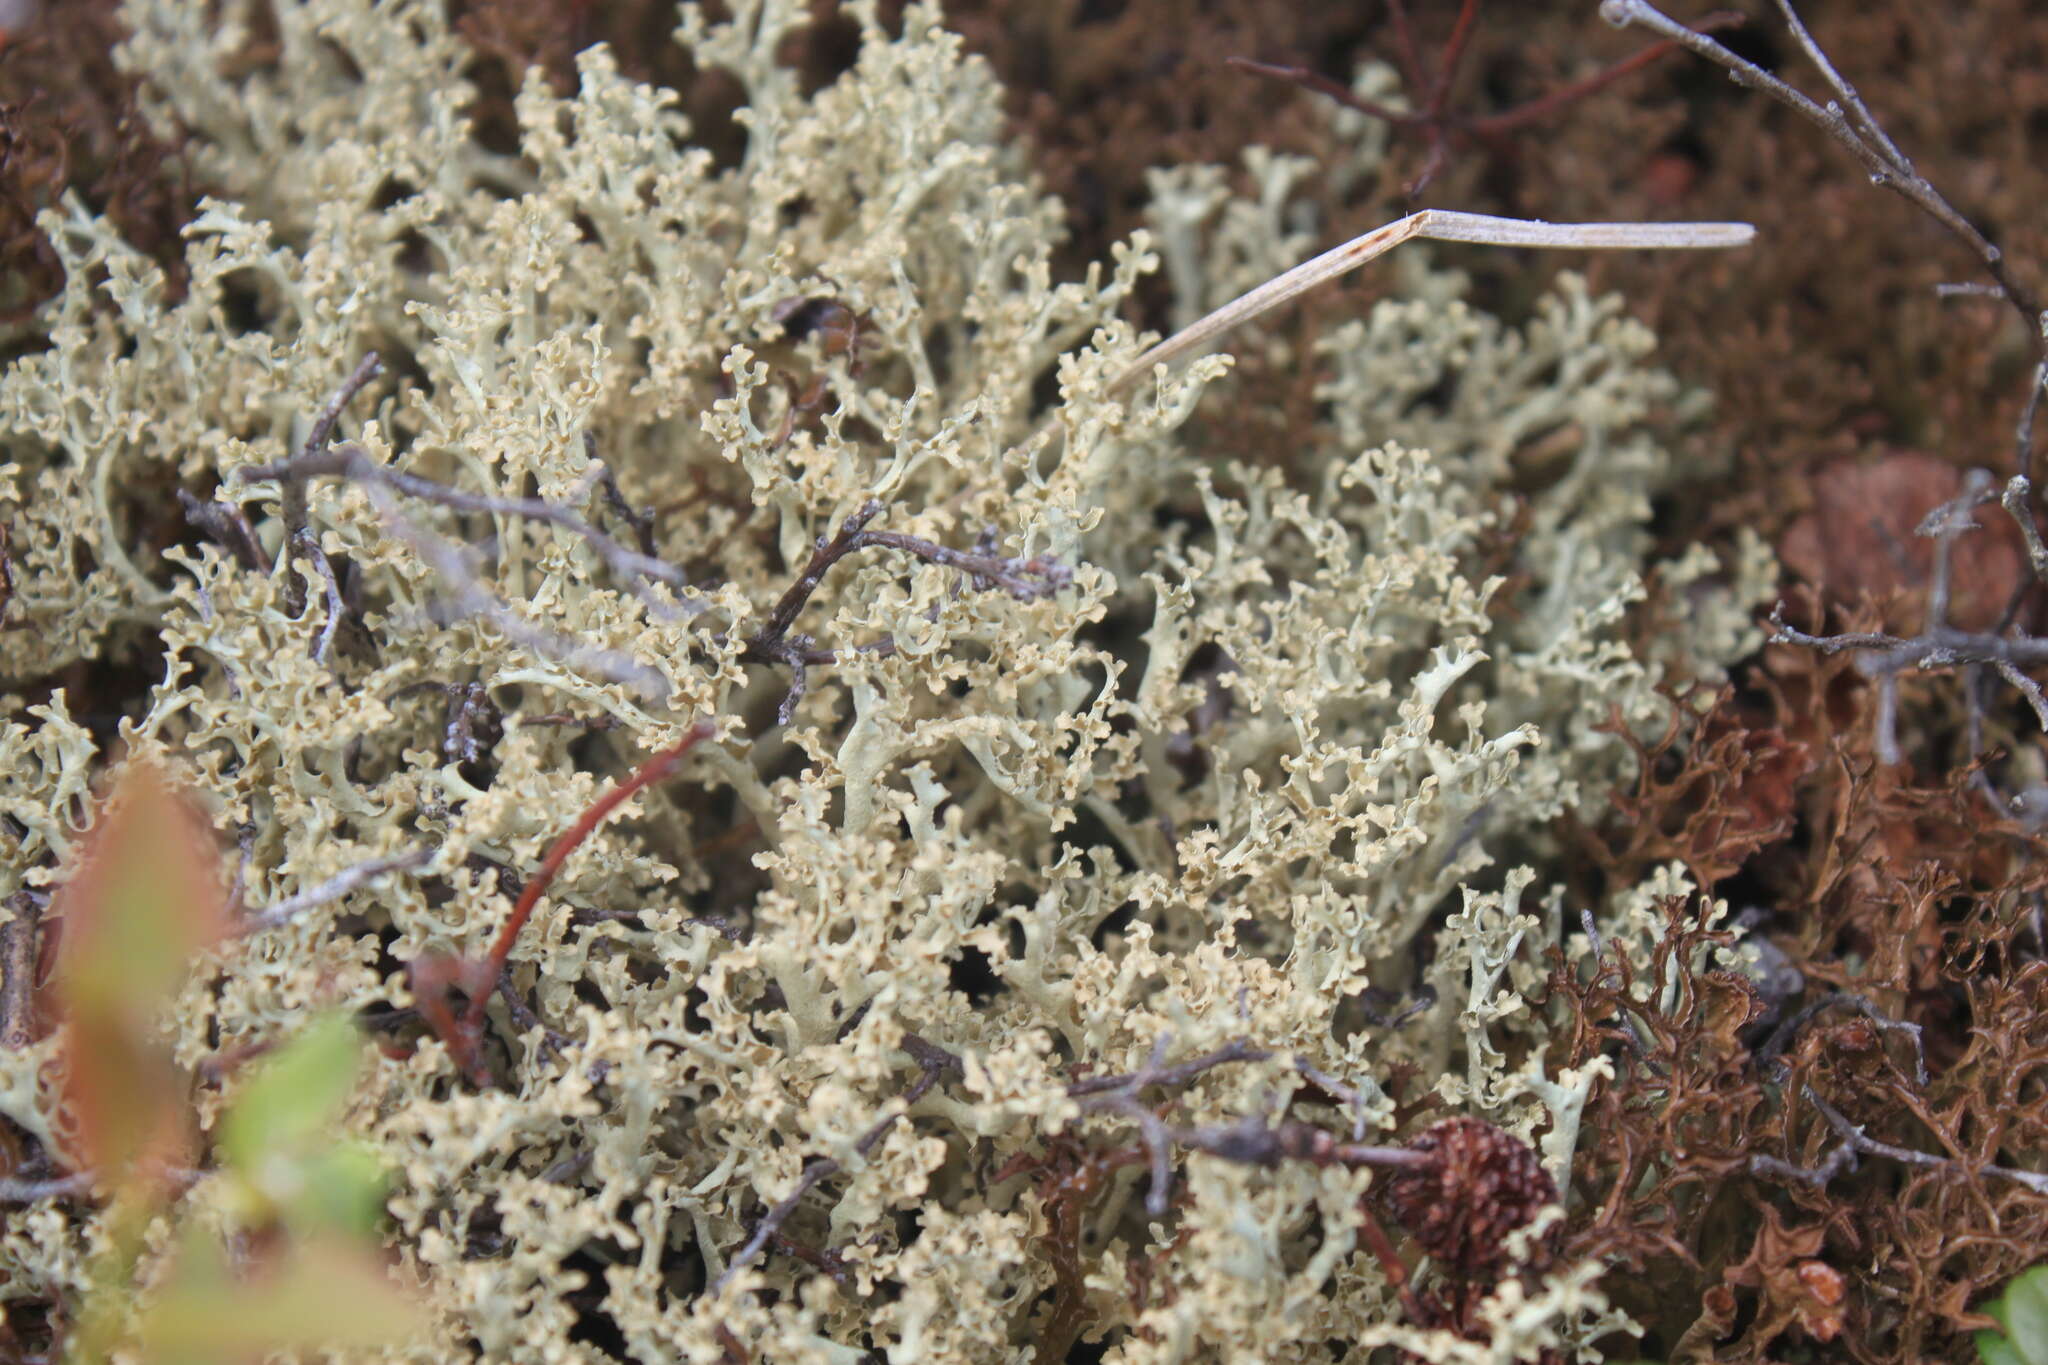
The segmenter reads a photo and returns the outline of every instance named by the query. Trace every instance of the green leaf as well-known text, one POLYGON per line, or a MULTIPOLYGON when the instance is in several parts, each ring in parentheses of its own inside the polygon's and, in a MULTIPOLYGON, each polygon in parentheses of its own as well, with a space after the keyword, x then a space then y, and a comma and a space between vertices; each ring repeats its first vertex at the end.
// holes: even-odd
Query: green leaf
POLYGON ((2048 1266, 2037 1266, 2014 1278, 2002 1298, 1985 1306, 1985 1311, 1998 1321, 2004 1330, 2003 1336, 1989 1332, 1978 1332, 1976 1340, 1981 1359, 1988 1365, 2048 1365, 2048 1266))
POLYGON ((305 1177, 299 1197, 287 1205, 287 1221, 297 1230, 324 1229, 373 1240, 383 1218, 387 1179, 385 1165, 374 1146, 351 1139, 309 1160, 304 1169, 305 1177))
POLYGON ((242 1085, 222 1123, 219 1146, 224 1161, 260 1186, 265 1168, 281 1157, 295 1158, 331 1144, 335 1125, 353 1090, 362 1058, 362 1045, 354 1025, 345 1014, 329 1014, 318 1018, 282 1049, 258 1063, 253 1076, 242 1085))
POLYGON ((359 1073, 364 1048, 353 1024, 344 1013, 321 1016, 284 1048, 264 1061, 240 1089, 221 1124, 219 1149, 224 1166, 242 1181, 246 1217, 257 1221, 278 1215, 297 1233, 323 1230, 372 1237, 383 1215, 385 1168, 372 1147, 336 1134, 338 1125, 359 1073))

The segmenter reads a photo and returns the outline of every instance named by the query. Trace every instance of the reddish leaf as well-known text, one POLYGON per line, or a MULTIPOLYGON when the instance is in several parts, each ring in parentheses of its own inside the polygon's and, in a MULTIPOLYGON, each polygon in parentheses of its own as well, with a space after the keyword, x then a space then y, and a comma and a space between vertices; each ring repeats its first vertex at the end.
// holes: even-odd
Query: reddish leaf
MULTIPOLYGON (((1799 577, 1822 588, 1833 603, 1852 604, 1865 594, 1879 600, 1901 590, 1923 590, 1931 580, 1934 542, 1915 533, 1925 516, 1962 491, 1962 473, 1955 466, 1919 453, 1899 452, 1866 463, 1840 462, 1819 471, 1813 479, 1814 510, 1794 521, 1778 543, 1779 558, 1799 577)), ((2024 551, 2017 526, 1995 505, 1974 513, 1979 529, 1962 534, 1953 548, 1950 623, 1962 629, 1986 629, 1997 620, 2025 571, 2024 551)))
POLYGON ((131 765, 105 801, 78 870, 56 897, 53 910, 63 923, 63 946, 54 983, 56 1011, 69 1026, 64 1091, 78 1162, 119 1180, 141 1163, 156 1166, 169 1162, 186 1137, 185 1100, 180 1076, 157 1032, 162 1018, 198 956, 223 937, 226 929, 223 895, 209 829, 154 766, 131 765))

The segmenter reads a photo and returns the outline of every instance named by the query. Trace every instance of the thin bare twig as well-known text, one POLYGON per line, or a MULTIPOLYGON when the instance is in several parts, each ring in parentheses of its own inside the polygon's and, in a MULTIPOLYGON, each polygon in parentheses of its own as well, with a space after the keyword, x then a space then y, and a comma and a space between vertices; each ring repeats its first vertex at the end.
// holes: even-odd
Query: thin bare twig
POLYGON ((664 584, 684 596, 694 596, 683 570, 654 556, 630 549, 602 532, 574 512, 545 499, 475 494, 377 464, 361 446, 351 442, 266 464, 244 466, 235 472, 241 482, 275 478, 284 484, 300 484, 317 477, 330 476, 365 485, 379 485, 456 511, 497 516, 517 516, 554 525, 584 540, 602 557, 611 570, 657 613, 670 620, 693 614, 638 589, 641 582, 664 584))
MULTIPOLYGON (((1307 67, 1264 63, 1237 57, 1227 59, 1228 66, 1260 76, 1285 81, 1326 97, 1345 107, 1398 128, 1422 133, 1429 144, 1423 167, 1402 189, 1411 200, 1420 194, 1449 161, 1453 142, 1464 137, 1482 143, 1495 143, 1595 94, 1678 49, 1677 42, 1661 40, 1585 78, 1498 113, 1480 116, 1451 111, 1448 99, 1475 27, 1476 0, 1464 0, 1433 77, 1425 78, 1400 0, 1389 1, 1407 87, 1423 101, 1415 110, 1400 110, 1360 96, 1343 84, 1307 67)), ((1699 20, 1699 32, 1711 31, 1743 23, 1743 14, 1718 11, 1699 20)))
POLYGON ((0 1050, 17 1051, 34 1042, 34 990, 40 937, 39 930, 44 898, 34 891, 21 890, 6 898, 11 917, 0 928, 0 1050))
POLYGON ((299 458, 305 458, 327 446, 342 411, 363 388, 384 371, 378 353, 372 352, 367 354, 318 414, 299 453, 299 458))
POLYGON ((1082 1079, 1068 1085, 1068 1095, 1081 1101, 1082 1113, 1112 1112, 1137 1124, 1149 1162, 1151 1177, 1147 1194, 1147 1213, 1156 1218, 1168 1212, 1171 1187, 1171 1149, 1179 1138, 1157 1113, 1139 1100, 1139 1093, 1151 1087, 1185 1085, 1210 1070, 1222 1065, 1262 1060, 1273 1054, 1240 1038, 1208 1053, 1170 1067, 1163 1063, 1172 1041, 1171 1033, 1161 1033, 1146 1064, 1135 1071, 1082 1079))
POLYGON ((203 500, 181 487, 176 493, 186 521, 201 531, 227 551, 239 567, 252 572, 263 570, 263 548, 246 514, 238 505, 212 500, 203 500))
POLYGON ((311 563, 323 583, 327 617, 310 650, 310 658, 324 665, 344 611, 343 599, 333 568, 310 527, 301 527, 293 536, 298 553, 311 563))
MULTIPOLYGON (((378 353, 369 352, 315 416, 307 437, 296 457, 302 459, 315 455, 328 445, 343 410, 362 389, 384 371, 378 353)), ((306 529, 308 507, 303 484, 287 483, 281 491, 286 536, 279 553, 280 564, 298 551, 299 533, 306 529)), ((286 614, 296 619, 305 607, 304 584, 288 575, 285 582, 286 614)))
MULTIPOLYGON (((80 1171, 69 1175, 45 1179, 24 1179, 0 1177, 0 1204, 24 1204, 71 1197, 92 1192, 98 1184, 97 1173, 90 1171, 80 1171)), ((205 1178, 207 1172, 186 1167, 171 1167, 160 1171, 161 1176, 177 1188, 188 1187, 205 1178)))
POLYGON ((1823 1189, 1837 1175, 1856 1169, 1858 1155, 1879 1156, 1907 1164, 1959 1174, 1982 1174, 2012 1181, 2040 1194, 2048 1194, 2048 1173, 2031 1172, 1996 1164, 1972 1166, 1956 1157, 1940 1156, 1876 1140, 1825 1101, 1809 1086, 1802 1086, 1802 1092, 1840 1139, 1840 1143, 1813 1167, 1803 1167, 1775 1158, 1754 1155, 1749 1164, 1754 1173, 1774 1175, 1823 1189))
POLYGON ((1786 1074, 1786 1066, 1780 1059, 1807 1024, 1822 1013, 1832 1009, 1844 1009, 1858 1013, 1882 1031, 1902 1033, 1911 1040, 1915 1061, 1915 1082, 1924 1089, 1928 1082, 1921 1026, 1889 1016, 1866 997, 1851 992, 1842 992, 1811 1003, 1779 1024, 1754 1053, 1754 1061, 1767 1077, 1778 1080, 1786 1074))
POLYGON ((1784 621, 1784 603, 1779 603, 1769 619, 1771 642, 1789 643, 1831 654, 1855 650, 1858 670, 1875 681, 1877 690, 1876 739, 1879 760, 1890 765, 1901 758, 1896 736, 1897 676, 1908 669, 1990 668, 2028 699, 2044 731, 2048 733, 2048 696, 2026 671, 2048 665, 2048 638, 2006 633, 2016 618, 2017 598, 1993 631, 1963 631, 1947 625, 1953 543, 1976 525, 1969 511, 1996 497, 2021 530, 2035 578, 2048 583, 2048 554, 2031 508, 2030 481, 2014 475, 1999 496, 1983 471, 1972 471, 1960 495, 1932 511, 1921 523, 1918 533, 1935 540, 1933 572, 1926 625, 1912 638, 1871 631, 1818 636, 1798 630, 1784 621))
MULTIPOLYGON (((795 1187, 764 1214, 749 1237, 708 1290, 715 1298, 733 1278, 761 1255, 800 1206, 806 1194, 844 1168, 836 1158, 816 1158, 805 1165, 795 1187)), ((964 1067, 960 1057, 910 1033, 904 1036, 905 1049, 919 1066, 920 1076, 903 1094, 903 1109, 893 1111, 872 1124, 855 1143, 855 1151, 863 1157, 874 1149, 906 1111, 948 1075, 962 1074, 964 1067)))
POLYGON ((287 899, 250 912, 237 927, 239 934, 252 934, 283 925, 308 910, 343 898, 380 877, 393 872, 417 869, 432 860, 434 849, 421 847, 361 862, 287 899))
MULTIPOLYGON (((652 590, 657 583, 681 598, 695 597, 683 571, 651 554, 651 519, 630 508, 600 461, 599 478, 646 548, 636 551, 618 543, 571 510, 544 499, 475 494, 381 466, 357 444, 328 445, 341 409, 382 367, 372 352, 321 411, 305 444, 289 459, 237 468, 233 477, 241 484, 272 478, 279 481, 287 529, 286 555, 305 549, 306 485, 311 479, 332 475, 363 486, 389 529, 414 549, 452 591, 449 604, 458 615, 487 621, 513 641, 539 654, 632 686, 650 699, 665 699, 670 689, 660 672, 616 651, 595 647, 524 620, 483 585, 471 550, 448 543, 416 524, 398 508, 393 492, 462 512, 526 518, 552 524, 591 545, 625 587, 658 619, 683 620, 696 614, 652 590)), ((295 617, 304 609, 303 587, 297 579, 287 582, 288 606, 295 617)), ((330 603, 340 601, 330 566, 320 571, 330 587, 330 603)), ((329 633, 338 614, 330 611, 329 633)), ((325 639, 315 646, 324 653, 325 639)))
POLYGON ((592 464, 593 472, 609 506, 634 532, 640 553, 651 560, 656 558, 654 538, 654 508, 635 509, 622 494, 612 470, 600 457, 595 437, 586 431, 583 438, 586 456, 592 464))
POLYGON ((1141 1090, 1155 1086, 1177 1086, 1186 1084, 1207 1071, 1223 1065, 1264 1060, 1274 1055, 1271 1050, 1258 1047, 1243 1039, 1236 1040, 1211 1052, 1170 1067, 1159 1065, 1172 1037, 1163 1033, 1154 1050, 1154 1059, 1144 1067, 1132 1072, 1085 1078, 1068 1085, 1068 1096, 1079 1099, 1114 1093, 1134 1098, 1141 1090))
POLYGON ((607 714, 592 716, 582 716, 565 712, 532 715, 520 714, 511 718, 514 724, 520 727, 539 727, 582 728, 592 730, 608 730, 618 728, 620 723, 617 717, 607 714))
MULTIPOLYGON (((2044 390, 2048 390, 2048 358, 2036 365, 2030 382, 2029 391, 2015 433, 2016 460, 2015 465, 2019 475, 2032 479, 2037 473, 2033 459, 2035 426, 2043 398, 2044 390)), ((2048 322, 2044 322, 2044 337, 2048 337, 2048 322)))
POLYGON ((1294 1121, 1269 1123, 1264 1116, 1253 1114, 1230 1123, 1198 1128, 1176 1128, 1169 1131, 1170 1140, 1183 1147, 1242 1164, 1272 1167, 1293 1159, 1320 1165, 1361 1166, 1414 1169, 1439 1165, 1439 1155, 1403 1145, 1342 1142, 1313 1125, 1294 1121))
MULTIPOLYGON (((1823 105, 1704 34, 1670 18, 1646 0, 1601 0, 1600 13, 1607 22, 1619 28, 1640 27, 1678 44, 1726 70, 1738 85, 1761 92, 1789 108, 1845 147, 1867 172, 1873 184, 1896 192, 1944 227, 1976 255, 2004 298, 2019 312, 2031 343, 2038 349, 2048 348, 2048 319, 2038 298, 2017 279, 2003 253, 1926 180, 1876 121, 1851 83, 1837 70, 1803 24, 1790 0, 1776 0, 1777 6, 1800 45, 1833 94, 1823 105)), ((2017 475, 2031 474, 2031 409, 2038 401, 2040 380, 2038 370, 2018 438, 2017 475)))
POLYGON ((94 1187, 95 1177, 92 1172, 80 1172, 68 1176, 39 1180, 28 1180, 0 1177, 0 1204, 26 1204, 61 1198, 66 1198, 89 1192, 94 1187))
POLYGON ((365 488, 387 527, 430 567, 450 593, 445 603, 452 619, 471 618, 483 621, 510 640, 544 658, 553 659, 573 669, 632 687, 643 698, 660 701, 672 690, 664 674, 636 658, 530 622, 483 585, 473 552, 432 534, 403 514, 388 488, 374 481, 365 488))
POLYGON ((1149 1109, 1121 1094, 1109 1097, 1109 1108, 1136 1121, 1150 1162, 1151 1181, 1147 1193, 1147 1212, 1154 1217, 1164 1216, 1170 1206, 1171 1150, 1178 1147, 1237 1163, 1272 1168, 1288 1161, 1304 1161, 1321 1166, 1415 1168, 1434 1167, 1441 1159, 1435 1154, 1404 1146, 1340 1141, 1322 1128, 1296 1121, 1270 1122, 1265 1115, 1252 1114, 1227 1123, 1196 1127, 1171 1127, 1149 1109))
POLYGON ((1989 472, 1972 468, 1965 477, 1963 487, 1957 496, 1928 513, 1916 529, 1916 534, 1936 541, 1927 617, 1929 625, 1945 626, 1948 622, 1954 541, 1978 526, 1970 514, 1977 507, 1996 498, 1989 472))
POLYGON ((504 1000, 515 1027, 521 1034, 538 1029, 542 1036, 542 1047, 551 1056, 563 1055, 573 1042, 569 1036, 551 1028, 541 1019, 535 1009, 524 1000, 512 978, 511 965, 507 963, 500 968, 497 984, 498 992, 504 1000))
POLYGON ((978 589, 1000 589, 1023 602, 1051 596, 1072 581, 1072 569, 1051 557, 1003 557, 985 553, 954 550, 925 539, 896 532, 871 531, 866 528, 884 510, 882 502, 870 500, 846 518, 832 538, 819 537, 802 571, 773 607, 765 624, 747 639, 740 656, 743 661, 784 665, 791 670, 791 686, 778 711, 779 724, 789 725, 807 688, 808 667, 835 664, 856 653, 882 657, 894 651, 890 638, 851 648, 822 648, 808 635, 792 633, 793 625, 832 568, 849 555, 871 548, 895 549, 936 565, 964 571, 978 589))
POLYGON ((1302 1076, 1348 1107, 1352 1115, 1351 1137, 1353 1141, 1362 1141, 1368 1122, 1368 1100, 1363 1088, 1351 1086, 1324 1073, 1303 1058, 1296 1057, 1295 1069, 1302 1076))

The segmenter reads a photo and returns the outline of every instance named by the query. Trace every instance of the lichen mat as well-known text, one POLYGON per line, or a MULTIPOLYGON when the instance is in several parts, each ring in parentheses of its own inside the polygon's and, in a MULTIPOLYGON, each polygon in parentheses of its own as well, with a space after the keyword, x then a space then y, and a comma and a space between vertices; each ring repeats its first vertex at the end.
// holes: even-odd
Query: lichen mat
MULTIPOLYGON (((1631 759, 1608 725, 1655 728, 1671 676, 1705 676, 1751 648, 1773 565, 1759 544, 1656 560, 1650 500, 1679 480, 1669 444, 1706 401, 1648 363, 1650 334, 1568 272, 1516 323, 1468 306, 1462 278, 1419 250, 1389 258, 1391 296, 1293 353, 1320 375, 1316 424, 1283 453, 1223 444, 1230 361, 1194 351, 1319 275, 1288 275, 1316 235, 1298 158, 1248 155, 1241 195, 1212 167, 1165 168, 1153 181, 1156 222, 1076 280, 1053 280, 1060 216, 1003 135, 998 88, 924 4, 892 26, 857 4, 858 56, 812 93, 775 56, 809 10, 795 0, 737 0, 726 23, 687 7, 675 39, 744 92, 744 152, 721 160, 661 90, 624 79, 606 48, 583 52, 571 94, 534 77, 516 95, 516 151, 470 125, 472 54, 437 2, 320 0, 274 6, 275 38, 241 59, 245 7, 129 0, 126 55, 212 195, 186 233, 184 292, 77 199, 44 221, 67 278, 0 379, 13 589, 0 663, 14 680, 117 667, 140 679, 114 733, 61 688, 0 726, 11 858, 0 900, 64 880, 101 776, 146 757, 194 794, 237 876, 242 931, 194 972, 162 1027, 184 1068, 224 1067, 221 1086, 193 1085, 202 1124, 240 1083, 223 1058, 288 1040, 313 1007, 347 1011, 372 1038, 345 1122, 389 1169, 381 1246, 434 1310, 437 1335, 360 1359, 1006 1361, 1053 1337, 1106 1342, 1115 1361, 1326 1359, 1330 1340, 1499 1360, 1585 1345, 1628 1326, 1599 1296, 1597 1264, 1544 1260, 1548 1226, 1523 1225, 1520 1259, 1460 1254, 1456 1331, 1416 1317, 1433 1283, 1396 1284, 1368 1239, 1386 1213, 1363 1152, 1421 1140, 1395 1113, 1424 1095, 1525 1191, 1565 1190, 1581 1106, 1605 1065, 1545 1071, 1558 1016, 1537 1004, 1552 945, 1585 962, 1584 908, 1610 952, 1646 956, 1691 886, 1678 870, 1568 904, 1555 817, 1601 799, 1631 759), (471 1057, 420 1017, 413 964, 481 961, 558 839, 618 781, 708 716, 716 731, 566 854, 491 979, 443 980, 439 1017, 477 1024, 471 1057), (1632 648, 1627 617, 1653 573, 1691 614, 1684 646, 1632 648), (1176 319, 1225 318, 1151 348, 1129 317, 1139 280, 1163 268, 1176 319), (784 328, 820 298, 859 322, 858 347, 784 328)), ((6 1212, 0 1269, 9 1301, 55 1314, 91 1287, 77 1247, 112 1215, 77 1185, 6 1212)), ((1416 237, 1565 246, 1732 245, 1740 226, 1538 225, 1426 212, 1342 248, 1336 267, 1416 237)), ((66 1123, 49 1080, 66 1036, 41 1024, 0 1059, 0 1114, 59 1161, 66 1123)), ((156 1258, 225 1217, 201 1179, 148 1242, 156 1258)), ((1239 354, 1287 343, 1244 329, 1239 354)))

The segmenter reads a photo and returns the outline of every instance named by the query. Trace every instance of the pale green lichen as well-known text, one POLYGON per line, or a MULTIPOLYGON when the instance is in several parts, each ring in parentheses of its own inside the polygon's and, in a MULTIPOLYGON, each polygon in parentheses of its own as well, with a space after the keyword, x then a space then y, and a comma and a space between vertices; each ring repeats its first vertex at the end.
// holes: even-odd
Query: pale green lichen
MULTIPOLYGON (((1173 1112, 1185 1126, 1236 1120, 1299 1091, 1295 1057, 1360 1089, 1366 1130, 1390 1121, 1375 1080, 1398 1063, 1567 1164, 1588 1077, 1516 1070, 1551 1027, 1528 999, 1567 928, 1550 821, 1599 799, 1628 759, 1601 722, 1655 719, 1663 662, 1633 656, 1621 628, 1648 572, 1650 499, 1677 475, 1648 418, 1698 401, 1645 363, 1650 337, 1569 274, 1519 327, 1463 304, 1461 279, 1414 254, 1396 266, 1400 294, 1316 345, 1327 414, 1300 481, 1186 438, 1196 404, 1233 401, 1220 357, 1115 397, 1108 383, 1142 343, 1117 311, 1159 254, 1142 238, 1080 282, 1052 281, 1059 216, 1006 143, 991 76, 918 4, 892 38, 866 3, 856 64, 811 96, 774 54, 808 10, 793 0, 740 0, 721 24, 689 8, 678 39, 745 87, 745 154, 719 166, 665 93, 628 83, 601 48, 582 55, 576 93, 519 92, 520 153, 487 151, 466 122, 465 52, 437 3, 275 0, 276 57, 234 63, 253 5, 127 0, 128 61, 221 195, 190 229, 186 295, 76 203, 46 223, 69 277, 0 387, 17 584, 0 669, 26 681, 82 659, 129 658, 162 679, 108 744, 49 704, 13 707, 0 740, 11 891, 63 876, 96 773, 119 750, 163 755, 203 796, 253 908, 276 904, 370 858, 430 844, 434 859, 225 949, 175 1025, 182 1060, 274 1037, 310 1008, 404 1003, 403 961, 484 947, 507 913, 491 863, 530 876, 552 836, 634 759, 710 715, 722 738, 577 855, 517 947, 515 977, 572 1045, 557 1058, 528 1030, 499 1090, 468 1094, 438 1041, 375 1063, 352 1119, 398 1169, 390 1236, 444 1320, 406 1359, 721 1360, 727 1337, 767 1361, 1023 1360, 1055 1280, 1032 1180, 998 1174, 1060 1133, 1128 1143, 1129 1120, 1076 1105, 1069 1082, 1252 1039, 1276 1055, 1195 1079, 1173 1112), (349 606, 326 656, 323 582, 284 543, 283 488, 235 471, 288 456, 367 351, 390 362, 340 425, 370 460, 478 494, 546 498, 601 519, 585 435, 636 504, 668 504, 656 548, 707 577, 697 598, 621 582, 585 539, 539 520, 408 506, 416 532, 478 548, 471 572, 506 616, 450 610, 451 584, 362 485, 312 482, 306 516, 349 606), (895 642, 815 670, 789 727, 767 725, 788 676, 741 656, 812 545, 870 497, 887 501, 882 528, 1071 566, 1062 590, 1025 601, 885 550, 848 559, 822 587, 801 628, 829 646, 895 642), (252 571, 216 543, 151 551, 136 535, 147 500, 218 487, 281 567, 252 571), (822 1157, 841 1163, 788 1227, 845 1259, 843 1283, 778 1253, 707 1294, 756 1219, 822 1157), (441 692, 476 683, 513 718, 565 711, 613 730, 513 724, 478 763, 453 750, 441 692), (858 352, 783 339, 779 305, 828 298, 859 319, 858 352), (871 1146, 861 1141, 919 1076, 909 1033, 961 1059, 871 1146), (753 884, 732 892, 692 853, 751 824, 753 884), (1398 1030, 1369 1023, 1360 992, 1432 986, 1438 1003, 1398 1030), (1476 574, 1484 534, 1520 515, 1517 592, 1476 574), (824 377, 816 420, 800 420, 792 374, 824 377), (970 957, 989 975, 972 995, 955 978, 970 957)), ((1504 1361, 1611 1332, 1588 1265, 1498 1290, 1484 1344, 1407 1326, 1353 1223, 1364 1174, 1184 1158, 1168 1216, 1145 1213, 1140 1169, 1118 1171, 1088 1214, 1087 1323, 1115 1361, 1359 1359, 1394 1343, 1446 1361, 1504 1361), (1155 1261, 1142 1309, 1123 1271, 1155 1261)), ((1160 243, 1181 312, 1193 315, 1297 259, 1318 239, 1293 160, 1255 152, 1244 199, 1202 167, 1158 176, 1160 243)), ((1746 614, 1770 567, 1752 546, 1728 572, 1693 554, 1661 571, 1692 596, 1691 668, 1709 670, 1756 644, 1746 614)), ((91 1218, 11 1210, 0 1249, 0 1301, 75 1293, 91 1218)), ((53 1130, 45 1045, 0 1060, 0 1111, 42 1141, 53 1130)), ((1633 949, 1657 887, 1594 910, 1633 949)))

